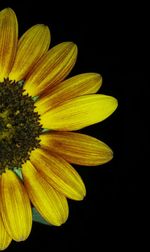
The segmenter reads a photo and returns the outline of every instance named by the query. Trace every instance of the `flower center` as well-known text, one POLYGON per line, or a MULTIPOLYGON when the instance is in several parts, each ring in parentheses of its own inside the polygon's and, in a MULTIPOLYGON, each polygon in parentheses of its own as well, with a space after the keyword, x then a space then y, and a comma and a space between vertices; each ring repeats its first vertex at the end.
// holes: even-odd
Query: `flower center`
POLYGON ((24 96, 23 82, 14 82, 4 78, 4 82, 0 82, 0 175, 6 168, 11 169, 16 168, 20 168, 25 161, 29 159, 30 154, 32 150, 40 146, 40 142, 39 137, 43 129, 39 122, 39 114, 36 112, 34 112, 35 107, 33 98, 27 94, 24 96))

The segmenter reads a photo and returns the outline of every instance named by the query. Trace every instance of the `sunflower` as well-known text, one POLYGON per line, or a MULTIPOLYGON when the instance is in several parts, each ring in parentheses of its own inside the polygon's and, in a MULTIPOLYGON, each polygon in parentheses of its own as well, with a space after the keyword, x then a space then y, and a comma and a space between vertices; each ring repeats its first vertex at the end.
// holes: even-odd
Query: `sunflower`
POLYGON ((64 42, 57 45, 49 50, 50 42, 50 32, 48 27, 42 24, 38 24, 32 27, 23 34, 18 41, 18 24, 16 16, 14 12, 11 8, 6 8, 0 12, 0 250, 7 248, 12 239, 16 241, 23 241, 29 236, 32 225, 32 211, 33 207, 46 221, 52 225, 59 226, 67 220, 68 216, 68 206, 67 199, 78 200, 82 200, 86 193, 85 186, 80 176, 71 164, 91 166, 104 164, 112 159, 112 150, 104 143, 96 138, 73 131, 79 130, 85 127, 99 122, 105 119, 113 113, 117 106, 117 100, 113 97, 101 94, 96 94, 102 83, 102 76, 96 73, 84 73, 66 79, 76 61, 77 55, 77 46, 72 42, 64 42))

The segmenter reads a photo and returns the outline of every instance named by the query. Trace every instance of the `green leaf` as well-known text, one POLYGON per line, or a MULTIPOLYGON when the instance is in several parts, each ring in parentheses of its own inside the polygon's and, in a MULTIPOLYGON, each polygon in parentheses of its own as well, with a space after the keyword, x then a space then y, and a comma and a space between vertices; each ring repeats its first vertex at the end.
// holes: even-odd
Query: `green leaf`
POLYGON ((41 224, 50 225, 48 222, 43 219, 43 218, 35 208, 33 206, 32 211, 33 217, 33 221, 41 223, 41 224))

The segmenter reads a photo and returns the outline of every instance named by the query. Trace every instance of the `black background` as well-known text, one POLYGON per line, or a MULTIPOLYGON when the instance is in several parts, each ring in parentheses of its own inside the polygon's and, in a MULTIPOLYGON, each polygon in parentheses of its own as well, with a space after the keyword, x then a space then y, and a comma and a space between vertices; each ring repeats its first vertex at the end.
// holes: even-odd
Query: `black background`
POLYGON ((84 72, 98 72, 102 74, 103 78, 103 85, 99 92, 117 97, 119 104, 117 111, 109 118, 103 122, 83 129, 81 132, 97 137, 107 143, 114 151, 114 158, 110 163, 97 167, 75 167, 81 175, 86 185, 87 193, 85 200, 81 202, 69 201, 70 211, 69 219, 66 224, 59 227, 44 226, 37 223, 33 224, 32 231, 28 239, 24 242, 19 243, 13 242, 8 249, 8 251, 14 251, 38 249, 44 251, 50 251, 50 249, 71 251, 71 250, 91 247, 93 251, 97 250, 104 251, 110 249, 134 247, 138 242, 138 236, 141 232, 140 226, 141 188, 139 191, 137 187, 142 185, 142 176, 144 168, 144 160, 148 153, 144 140, 148 141, 144 112, 148 104, 149 94, 146 89, 148 85, 148 32, 147 28, 148 20, 148 16, 146 12, 146 6, 139 5, 133 6, 127 3, 115 3, 90 1, 92 3, 71 1, 69 2, 55 2, 43 0, 41 1, 0 1, 0 10, 8 6, 13 8, 17 15, 19 23, 19 31, 20 35, 28 28, 37 23, 45 23, 50 27, 52 38, 51 46, 55 45, 63 41, 73 41, 78 45, 79 51, 77 63, 70 76, 84 72))

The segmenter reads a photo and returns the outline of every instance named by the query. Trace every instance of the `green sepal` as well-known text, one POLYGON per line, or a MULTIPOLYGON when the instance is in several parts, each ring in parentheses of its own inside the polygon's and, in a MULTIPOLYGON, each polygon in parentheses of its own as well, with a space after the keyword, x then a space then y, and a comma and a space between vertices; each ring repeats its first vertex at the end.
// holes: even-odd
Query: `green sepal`
POLYGON ((46 221, 44 219, 34 207, 32 209, 32 215, 33 221, 46 225, 51 225, 46 221))
POLYGON ((35 102, 38 100, 39 96, 32 96, 32 100, 35 102))
POLYGON ((42 129, 42 133, 46 133, 50 131, 50 129, 44 128, 42 129))
POLYGON ((22 88, 24 84, 24 80, 20 80, 19 82, 18 80, 18 84, 20 88, 22 88))
POLYGON ((17 176, 22 180, 23 180, 23 178, 21 168, 14 167, 14 169, 13 169, 17 176))

